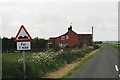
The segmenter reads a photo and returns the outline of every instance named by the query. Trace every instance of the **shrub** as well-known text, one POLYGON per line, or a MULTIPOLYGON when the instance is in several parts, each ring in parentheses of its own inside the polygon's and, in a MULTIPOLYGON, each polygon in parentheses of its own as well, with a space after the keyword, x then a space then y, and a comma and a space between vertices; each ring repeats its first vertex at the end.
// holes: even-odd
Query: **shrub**
POLYGON ((97 49, 101 46, 95 44, 93 45, 93 49, 97 49))

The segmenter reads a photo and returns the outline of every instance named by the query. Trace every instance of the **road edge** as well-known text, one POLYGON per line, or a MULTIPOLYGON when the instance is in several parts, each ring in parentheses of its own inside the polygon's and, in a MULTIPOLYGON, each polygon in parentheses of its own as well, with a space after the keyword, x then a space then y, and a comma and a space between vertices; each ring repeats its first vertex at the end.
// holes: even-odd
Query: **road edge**
MULTIPOLYGON (((81 60, 83 61, 81 61, 74 67, 69 71, 61 77, 59 78, 69 78, 73 73, 74 75, 74 71, 75 72, 81 67, 84 65, 92 58, 97 54, 95 53, 99 53, 99 52, 103 47, 105 45, 101 46, 99 49, 93 50, 96 51, 92 54, 86 57, 86 56, 81 60)), ((93 51, 92 50, 92 52, 93 52, 93 51)), ((91 53, 91 52, 90 51, 90 53, 91 53)))
POLYGON ((83 57, 82 58, 78 58, 76 61, 74 61, 71 64, 64 65, 63 67, 61 67, 59 70, 55 70, 56 71, 51 72, 44 75, 42 78, 50 78, 51 79, 69 78, 69 76, 71 76, 79 68, 88 62, 97 53, 100 51, 102 47, 105 46, 103 45, 101 47, 86 54, 86 55, 83 57), (66 68, 70 68, 66 70, 66 68), (59 71, 62 70, 62 72, 59 71), (62 72, 64 72, 63 74, 62 72), (73 65, 73 64, 75 64, 73 65), (71 66, 72 65, 72 66, 71 66), (70 67, 71 67, 71 68, 70 67), (63 70, 62 69, 63 69, 63 70), (65 70, 64 70, 65 69, 65 70))
POLYGON ((61 77, 59 78, 68 78, 81 67, 87 63, 94 55, 95 57, 95 54, 99 51, 97 51, 91 55, 88 56, 82 59, 82 61, 81 61, 73 68, 64 75, 61 77))

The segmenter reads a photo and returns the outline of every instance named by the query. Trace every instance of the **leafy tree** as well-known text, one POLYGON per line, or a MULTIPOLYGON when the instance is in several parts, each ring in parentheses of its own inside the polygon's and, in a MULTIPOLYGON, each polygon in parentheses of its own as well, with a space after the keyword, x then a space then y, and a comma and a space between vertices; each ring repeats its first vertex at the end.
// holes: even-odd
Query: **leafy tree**
POLYGON ((47 49, 47 43, 48 41, 47 40, 36 37, 36 39, 35 37, 32 41, 32 51, 43 51, 47 49))

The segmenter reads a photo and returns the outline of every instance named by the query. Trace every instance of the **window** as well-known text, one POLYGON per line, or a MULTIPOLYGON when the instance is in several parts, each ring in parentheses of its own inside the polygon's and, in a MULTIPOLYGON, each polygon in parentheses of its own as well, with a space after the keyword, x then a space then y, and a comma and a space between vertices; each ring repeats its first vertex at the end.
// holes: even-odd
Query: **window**
POLYGON ((67 45, 68 44, 63 44, 64 49, 67 45))
POLYGON ((58 45, 62 48, 64 48, 68 45, 67 44, 61 43, 58 45))
POLYGON ((62 47, 62 44, 60 42, 59 46, 62 47))
POLYGON ((66 38, 63 36, 61 36, 61 40, 64 40, 66 38))
POLYGON ((70 39, 69 38, 68 34, 67 36, 66 34, 66 40, 70 39))

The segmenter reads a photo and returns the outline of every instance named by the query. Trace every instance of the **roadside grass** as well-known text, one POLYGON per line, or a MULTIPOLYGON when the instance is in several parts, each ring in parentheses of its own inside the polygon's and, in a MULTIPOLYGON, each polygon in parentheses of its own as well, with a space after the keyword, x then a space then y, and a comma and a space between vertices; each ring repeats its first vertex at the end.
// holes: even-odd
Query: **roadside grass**
POLYGON ((10 54, 3 53, 2 56, 3 59, 10 61, 16 59, 23 56, 22 55, 21 53, 8 53, 10 54))
MULTIPOLYGON (((68 51, 62 52, 46 52, 32 53, 26 52, 26 74, 27 78, 39 78, 41 77, 48 72, 59 69, 61 67, 65 65, 66 64, 70 64, 74 61, 79 58, 83 58, 84 56, 89 54, 92 51, 97 49, 98 47, 96 46, 94 47, 88 47, 81 49, 76 49, 68 51), (69 59, 68 57, 69 55, 69 59)), ((3 60, 3 78, 20 78, 24 77, 23 72, 22 59, 23 61, 22 57, 22 53, 10 53, 6 54, 3 54, 2 58, 3 60)), ((85 59, 83 63, 84 63, 88 60, 86 59, 85 59)))
POLYGON ((120 43, 118 44, 109 44, 118 51, 119 54, 120 52, 120 43))
MULTIPOLYGON (((10 61, 16 60, 20 58, 22 58, 23 55, 22 52, 20 53, 2 53, 2 59, 4 59, 10 61)), ((33 53, 31 52, 25 52, 26 58, 31 57, 33 53)), ((36 53, 37 53, 37 52, 36 51, 36 53)))
POLYGON ((104 44, 97 44, 95 45, 101 46, 104 44))
POLYGON ((79 58, 71 63, 72 64, 67 64, 63 66, 57 70, 50 72, 49 72, 42 77, 43 78, 50 78, 54 79, 63 78, 68 78, 79 68, 86 64, 90 59, 96 55, 96 53, 98 53, 104 45, 103 44, 100 48, 90 52, 85 55, 84 57, 80 58, 79 58))
POLYGON ((97 48, 96 52, 90 55, 84 57, 74 68, 69 71, 63 76, 60 78, 68 78, 77 70, 84 65, 92 58, 96 55, 97 52, 98 54, 99 50, 97 48))
POLYGON ((64 75, 60 78, 68 78, 76 71, 81 67, 85 65, 88 61, 96 55, 96 53, 100 53, 99 52, 103 47, 105 45, 101 44, 97 44, 101 46, 99 49, 92 51, 91 53, 93 52, 93 54, 88 54, 90 55, 84 57, 78 64, 64 75), (95 51, 95 52, 94 53, 94 51, 95 51))
POLYGON ((111 45, 114 49, 115 48, 120 51, 120 43, 111 43, 111 45))

